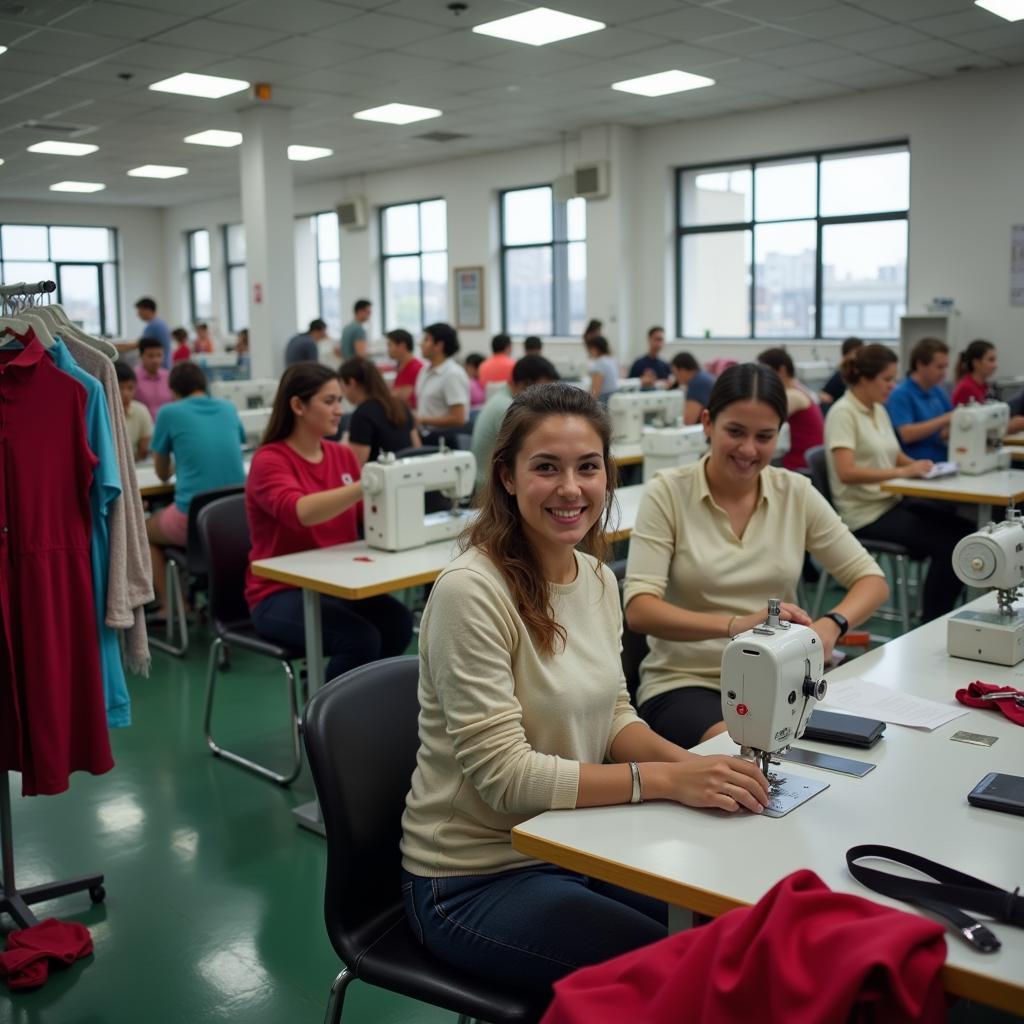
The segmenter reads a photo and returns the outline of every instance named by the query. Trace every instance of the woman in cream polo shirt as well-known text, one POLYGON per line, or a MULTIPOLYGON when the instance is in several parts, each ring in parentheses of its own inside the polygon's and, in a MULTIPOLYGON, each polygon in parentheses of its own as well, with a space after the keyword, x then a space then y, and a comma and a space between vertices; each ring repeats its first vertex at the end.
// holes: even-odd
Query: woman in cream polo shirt
POLYGON ((858 538, 896 542, 906 546, 914 559, 932 558, 923 589, 923 620, 928 621, 951 610, 962 588, 952 568, 951 554, 959 539, 974 529, 973 524, 957 515, 955 504, 900 497, 880 491, 880 482, 897 477, 923 477, 932 467, 931 459, 913 460, 902 451, 884 404, 896 383, 897 355, 881 344, 870 344, 854 351, 843 362, 841 370, 848 389, 833 406, 826 420, 825 440, 832 497, 843 520, 858 538))
POLYGON ((657 732, 681 746, 690 747, 725 730, 720 703, 720 665, 727 639, 764 621, 769 596, 782 598, 782 618, 810 626, 821 636, 827 658, 846 629, 867 619, 889 594, 882 571, 806 477, 771 465, 779 430, 788 413, 787 398, 779 376, 768 366, 750 363, 729 367, 717 380, 701 417, 711 450, 699 463, 659 473, 647 486, 631 539, 624 596, 628 626, 649 636, 650 652, 640 667, 639 713, 657 732), (806 551, 811 553, 848 592, 834 608, 815 622, 794 603, 806 551))

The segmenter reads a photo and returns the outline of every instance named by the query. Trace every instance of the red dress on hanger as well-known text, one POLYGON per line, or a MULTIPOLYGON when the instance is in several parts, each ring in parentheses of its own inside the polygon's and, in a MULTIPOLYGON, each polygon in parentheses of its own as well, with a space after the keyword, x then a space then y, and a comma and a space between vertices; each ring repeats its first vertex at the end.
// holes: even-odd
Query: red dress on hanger
POLYGON ((31 331, 20 349, 0 350, 0 769, 23 772, 23 795, 62 793, 67 787, 69 774, 80 769, 99 775, 113 767, 106 720, 93 597, 90 558, 91 521, 89 491, 97 459, 86 442, 85 391, 77 381, 54 366, 31 331))

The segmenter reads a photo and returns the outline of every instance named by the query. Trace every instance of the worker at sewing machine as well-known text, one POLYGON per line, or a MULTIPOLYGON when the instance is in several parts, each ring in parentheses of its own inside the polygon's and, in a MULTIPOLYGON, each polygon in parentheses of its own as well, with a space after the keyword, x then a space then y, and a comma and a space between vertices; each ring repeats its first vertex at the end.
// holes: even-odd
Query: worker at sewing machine
POLYGON ((693 425, 701 422, 701 415, 707 404, 715 379, 709 372, 702 370, 696 359, 689 352, 680 352, 671 361, 673 381, 669 384, 670 389, 685 389, 685 400, 683 416, 684 425, 693 425))
POLYGON ((414 425, 413 414, 405 403, 390 391, 380 372, 370 360, 354 356, 340 365, 339 376, 344 396, 355 408, 348 426, 348 443, 361 466, 376 459, 381 451, 396 453, 410 447, 417 448, 423 445, 414 425))
POLYGON ((664 328, 657 326, 652 326, 647 333, 648 352, 634 361, 628 374, 629 378, 639 378, 642 390, 666 386, 671 376, 670 365, 659 356, 666 342, 664 328))
MULTIPOLYGON (((953 407, 976 402, 980 404, 996 400, 997 396, 991 382, 998 371, 998 359, 996 347, 990 342, 978 339, 971 342, 959 355, 956 373, 958 380, 951 397, 953 407)), ((1010 403, 1011 415, 1006 432, 1010 434, 1024 431, 1024 415, 1019 415, 1024 399, 1023 393, 1010 403)))
MULTIPOLYGON (((303 361, 287 369, 280 382, 263 442, 254 456, 246 486, 246 508, 252 543, 249 562, 358 540, 359 505, 363 497, 358 459, 348 446, 324 440, 335 435, 340 424, 342 391, 337 375, 329 366, 303 361)), ((328 655, 327 680, 368 662, 404 653, 413 632, 409 609, 388 594, 353 601, 327 595, 320 596, 324 652, 328 655)), ((253 575, 250 568, 246 575, 245 596, 258 634, 295 652, 305 650, 301 591, 293 586, 253 575)))
POLYGON ((778 373, 785 389, 789 411, 790 449, 782 456, 781 465, 792 470, 803 470, 807 468, 805 453, 808 449, 821 445, 824 438, 824 416, 815 394, 797 379, 793 359, 783 348, 775 347, 761 351, 756 360, 770 367, 778 373))
POLYGON ((638 705, 641 716, 661 735, 687 748, 724 731, 719 689, 722 654, 729 638, 764 620, 768 593, 782 596, 781 618, 812 627, 819 636, 826 656, 849 628, 866 620, 885 600, 889 592, 882 571, 806 477, 770 465, 779 431, 788 414, 787 397, 778 373, 760 363, 731 366, 717 379, 702 417, 710 452, 695 464, 663 472, 647 485, 631 539, 624 595, 626 618, 631 629, 648 635, 650 652, 641 665, 638 705), (848 592, 841 601, 816 621, 794 603, 806 551, 811 553, 848 592))
POLYGON ((906 378, 895 387, 885 404, 890 419, 904 453, 911 459, 937 462, 946 461, 952 404, 944 386, 949 366, 949 348, 944 342, 936 338, 925 338, 915 344, 910 354, 910 370, 906 378))

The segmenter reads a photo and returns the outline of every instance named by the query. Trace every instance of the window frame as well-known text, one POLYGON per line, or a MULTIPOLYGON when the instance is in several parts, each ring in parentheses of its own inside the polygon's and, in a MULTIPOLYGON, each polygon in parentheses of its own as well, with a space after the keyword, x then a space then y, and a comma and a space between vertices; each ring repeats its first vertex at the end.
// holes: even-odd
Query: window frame
POLYGON ((542 183, 512 187, 500 190, 498 196, 500 271, 501 324, 503 332, 508 333, 507 255, 511 250, 550 248, 552 273, 551 290, 551 332, 542 332, 554 337, 570 337, 570 315, 569 245, 582 243, 585 248, 588 243, 585 231, 583 239, 568 239, 568 201, 556 201, 553 182, 542 183), (512 193, 533 190, 547 187, 550 193, 552 208, 552 238, 551 242, 505 243, 505 196, 512 193))
MULTIPOLYGON (((446 268, 445 280, 446 298, 446 308, 450 308, 451 294, 449 285, 450 267, 448 260, 448 213, 446 196, 437 195, 420 199, 391 203, 377 208, 380 261, 380 291, 381 323, 388 324, 387 295, 387 263, 388 259, 416 257, 419 262, 419 306, 422 320, 425 307, 424 294, 423 256, 444 253, 446 268), (417 210, 419 237, 419 249, 415 251, 388 254, 385 248, 386 242, 385 218, 387 210, 406 206, 415 206, 417 210), (422 218, 421 208, 423 204, 438 201, 445 202, 445 247, 441 249, 423 249, 422 218)), ((420 323, 419 330, 425 328, 428 324, 420 323)))
MULTIPOLYGON (((238 333, 247 323, 238 324, 234 322, 234 307, 232 289, 232 269, 245 268, 247 276, 247 250, 245 260, 238 262, 231 262, 231 248, 229 242, 229 229, 234 228, 241 228, 244 236, 245 228, 244 222, 233 222, 235 223, 221 225, 221 235, 224 258, 227 319, 228 330, 232 333, 238 333)), ((248 308, 248 279, 246 275, 246 293, 241 298, 243 305, 248 308)), ((191 246, 189 252, 191 256, 191 246)))
POLYGON ((65 266, 95 267, 97 271, 98 289, 98 303, 101 334, 108 337, 119 337, 121 332, 121 301, 120 246, 118 229, 110 225, 96 224, 61 224, 14 221, 6 220, 0 223, 0 227, 40 227, 46 229, 47 249, 47 260, 5 259, 3 252, 2 231, 0 231, 0 267, 6 262, 47 264, 53 266, 53 277, 56 287, 53 297, 54 302, 63 304, 60 269, 65 266), (83 228, 109 231, 110 235, 112 258, 108 260, 89 260, 55 259, 52 254, 52 242, 51 231, 55 228, 83 228), (113 309, 109 311, 106 294, 104 268, 109 266, 113 268, 113 309))
MULTIPOLYGON (((721 160, 676 168, 674 206, 676 230, 675 259, 676 315, 676 337, 684 339, 683 249, 686 236, 732 232, 750 232, 749 293, 749 331, 747 335, 714 335, 709 338, 686 338, 687 341, 763 341, 781 340, 777 335, 756 335, 756 227, 760 225, 814 222, 815 226, 816 250, 814 293, 815 310, 813 333, 808 336, 792 337, 793 341, 831 341, 845 336, 841 324, 835 337, 822 335, 824 278, 822 259, 823 230, 834 225, 880 222, 905 221, 907 225, 907 251, 909 255, 910 229, 910 200, 906 210, 822 216, 821 211, 821 166, 823 159, 840 155, 867 155, 884 151, 911 150, 908 138, 851 146, 821 148, 732 160, 721 160), (749 169, 751 173, 750 198, 751 220, 686 227, 683 223, 682 177, 692 172, 726 170, 749 169), (766 220, 756 219, 756 171, 759 165, 772 165, 813 159, 816 166, 815 213, 814 217, 796 217, 766 220)), ((892 339, 899 337, 899 325, 896 317, 892 339)), ((908 286, 906 279, 904 285, 904 305, 908 286)))
POLYGON ((186 258, 188 270, 189 301, 190 321, 193 325, 208 320, 212 315, 212 307, 210 314, 200 317, 197 310, 195 280, 198 273, 206 273, 210 275, 211 308, 213 303, 212 246, 212 235, 208 228, 188 229, 185 234, 186 258), (200 233, 205 233, 207 237, 207 246, 210 258, 205 266, 201 267, 193 264, 193 237, 200 233))
POLYGON ((336 209, 316 211, 308 216, 312 223, 314 264, 317 284, 317 306, 319 318, 326 320, 324 302, 324 289, 321 274, 321 267, 328 264, 337 264, 338 271, 339 293, 338 330, 340 331, 344 326, 340 302, 341 290, 341 259, 340 222, 337 222, 337 213, 336 209), (320 217, 333 214, 336 219, 336 225, 339 233, 338 242, 338 259, 322 259, 320 255, 320 217))

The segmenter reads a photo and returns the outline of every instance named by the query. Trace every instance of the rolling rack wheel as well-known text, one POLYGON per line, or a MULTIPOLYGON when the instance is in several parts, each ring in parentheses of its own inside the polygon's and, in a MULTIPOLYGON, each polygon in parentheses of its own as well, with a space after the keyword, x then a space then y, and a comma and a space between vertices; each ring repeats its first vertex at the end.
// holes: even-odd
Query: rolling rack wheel
POLYGON ((106 894, 105 886, 101 885, 97 885, 89 888, 89 893, 92 903, 96 904, 104 902, 106 894))

